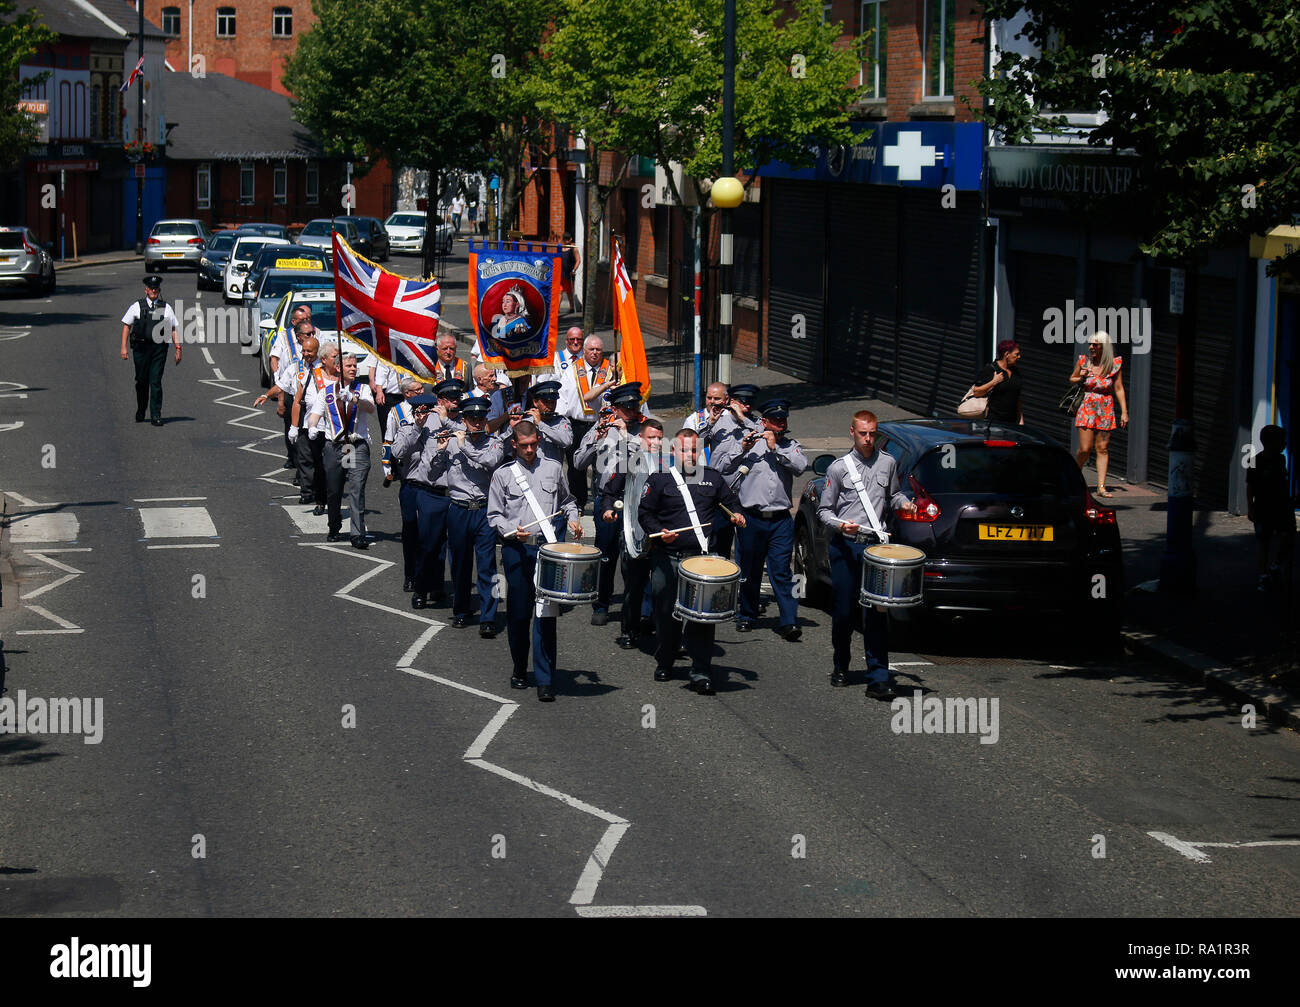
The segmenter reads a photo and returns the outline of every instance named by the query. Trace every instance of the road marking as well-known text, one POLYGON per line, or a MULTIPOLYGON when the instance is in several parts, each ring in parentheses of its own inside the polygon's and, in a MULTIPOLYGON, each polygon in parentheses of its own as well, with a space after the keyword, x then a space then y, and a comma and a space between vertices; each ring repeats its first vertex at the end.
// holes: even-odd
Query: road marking
POLYGON ((205 361, 209 366, 214 365, 215 362, 210 352, 206 346, 201 346, 201 352, 205 359, 205 361))
POLYGON ((1280 840, 1237 842, 1227 842, 1193 841, 1181 840, 1167 833, 1156 831, 1149 831, 1147 835, 1170 847, 1189 859, 1198 863, 1211 863, 1212 859, 1201 851, 1206 848, 1241 849, 1245 848, 1268 847, 1300 846, 1300 840, 1280 840))
POLYGON ((13 491, 4 491, 6 495, 10 496, 19 502, 22 506, 31 507, 60 507, 64 505, 60 502, 39 502, 32 500, 13 491))
POLYGON ((518 708, 518 704, 513 702, 501 706, 496 714, 467 750, 465 754, 465 759, 479 759, 508 719, 518 708))
POLYGON ((707 917, 707 910, 702 906, 596 906, 584 905, 575 907, 577 914, 581 917, 589 918, 680 917, 707 917))
POLYGON ((6 432, 19 429, 24 426, 24 421, 18 421, 5 424, 0 424, 0 432, 6 432))
POLYGON ((147 545, 146 549, 151 550, 178 549, 213 548, 220 548, 220 543, 195 543, 191 544, 147 545))
POLYGON ((219 381, 223 381, 227 380, 224 376, 220 369, 214 367, 213 369, 215 377, 219 381))
POLYGON ((205 507, 146 507, 137 510, 142 521, 145 538, 217 538, 217 531, 205 507))
POLYGON ((0 393, 0 397, 10 397, 22 399, 26 399, 28 397, 26 393, 7 392, 5 393, 0 393))
POLYGON ((79 533, 79 522, 75 512, 66 512, 19 514, 12 515, 10 521, 11 541, 15 543, 65 542, 77 541, 79 533))
POLYGON ((900 667, 921 666, 932 666, 933 662, 922 660, 918 660, 916 661, 890 661, 890 668, 900 667))
POLYGON ((165 502, 192 502, 203 501, 207 499, 206 497, 163 497, 161 498, 134 498, 133 502, 140 503, 165 502))
POLYGON ((570 898, 570 904, 577 906, 587 906, 593 901, 604 870, 613 854, 615 848, 625 832, 630 828, 630 823, 623 822, 610 824, 592 854, 570 898))
MULTIPOLYGON (((312 513, 314 505, 293 503, 279 505, 290 518, 300 533, 307 535, 324 535, 328 533, 329 527, 329 521, 328 514, 316 515, 312 513)), ((350 521, 350 509, 346 506, 341 506, 341 519, 345 522, 350 521)))
POLYGON ((27 609, 53 622, 62 627, 61 629, 49 630, 16 630, 14 635, 39 635, 78 634, 84 632, 82 628, 55 615, 42 607, 28 604, 27 609))

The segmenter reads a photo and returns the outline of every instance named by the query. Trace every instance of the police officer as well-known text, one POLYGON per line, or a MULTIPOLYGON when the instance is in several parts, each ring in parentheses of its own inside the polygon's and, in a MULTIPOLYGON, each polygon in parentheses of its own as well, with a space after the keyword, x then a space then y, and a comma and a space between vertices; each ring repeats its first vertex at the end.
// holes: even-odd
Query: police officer
POLYGON ((414 399, 425 394, 423 384, 414 378, 408 377, 402 380, 403 400, 395 403, 389 414, 384 436, 382 459, 385 487, 389 486, 394 478, 400 480, 398 496, 402 525, 401 535, 403 556, 404 592, 412 592, 418 546, 418 529, 415 503, 416 491, 413 486, 408 488, 406 478, 409 461, 399 461, 392 456, 392 445, 401 429, 417 423, 431 407, 426 407, 419 415, 411 404, 414 399))
MULTIPOLYGON (((693 431, 684 428, 675 435, 673 448, 674 468, 649 476, 638 509, 639 520, 648 537, 656 626, 655 681, 669 681, 683 627, 672 615, 677 593, 678 568, 684 557, 710 552, 709 537, 715 510, 720 504, 734 512, 731 521, 743 529, 747 520, 734 493, 716 470, 698 464, 699 436, 693 431), (674 531, 689 526, 691 530, 683 532, 674 531)), ((686 646, 692 662, 691 689, 702 695, 714 694, 711 671, 715 624, 689 621, 685 625, 686 646)))
POLYGON ((442 441, 443 446, 434 457, 432 471, 436 478, 445 474, 450 500, 447 523, 453 590, 453 628, 462 628, 467 625, 472 609, 470 593, 470 570, 473 563, 477 568, 477 583, 480 600, 479 635, 487 640, 495 636, 497 601, 494 589, 496 570, 496 536, 487 519, 486 509, 488 492, 493 472, 504 459, 503 439, 486 431, 486 421, 489 405, 488 398, 467 396, 461 399, 460 413, 465 429, 442 441))
POLYGON ((715 450, 712 461, 724 477, 740 476, 736 489, 749 521, 739 536, 739 558, 742 580, 737 631, 748 632, 757 616, 764 561, 779 609, 778 634, 791 643, 800 639, 802 632, 797 624, 797 609, 790 566, 794 544, 794 520, 791 512, 793 479, 807 469, 809 463, 798 441, 787 435, 788 401, 774 399, 762 405, 761 429, 746 432, 738 438, 730 435, 715 450))
POLYGON ((530 622, 538 701, 554 701, 552 682, 556 659, 556 613, 558 606, 548 601, 536 606, 540 610, 534 620, 535 590, 533 581, 540 541, 556 541, 555 528, 563 518, 549 516, 562 509, 575 539, 581 538, 582 529, 577 508, 560 465, 539 453, 539 432, 530 419, 514 426, 514 462, 499 468, 492 476, 488 496, 488 521, 502 539, 502 561, 507 582, 507 628, 513 668, 510 684, 514 689, 526 689, 530 622))
MULTIPOLYGON (((628 471, 618 471, 608 482, 603 492, 598 496, 595 510, 599 521, 613 524, 618 528, 622 546, 621 563, 624 591, 621 619, 621 633, 614 643, 622 649, 635 649, 638 635, 652 614, 652 609, 647 610, 650 600, 647 590, 651 573, 649 553, 644 551, 636 559, 628 554, 625 522, 636 520, 636 516, 623 507, 628 471)), ((646 450, 632 454, 629 467, 634 472, 639 465, 648 473, 659 472, 664 431, 662 423, 653 417, 642 421, 641 440, 646 450)), ((632 501, 634 507, 640 502, 632 501)))
MULTIPOLYGON (((640 411, 641 394, 639 382, 628 382, 609 391, 611 413, 587 433, 574 455, 575 465, 581 470, 596 466, 596 493, 603 496, 610 480, 620 468, 625 469, 631 453, 641 448, 640 442, 633 440, 640 434, 643 417, 640 411)), ((602 552, 597 594, 590 624, 601 627, 608 622, 608 609, 613 591, 615 566, 621 552, 619 524, 596 520, 595 544, 602 552)))
POLYGON ((902 493, 895 458, 877 449, 877 417, 865 409, 854 414, 851 425, 854 448, 829 466, 818 506, 818 517, 829 533, 828 549, 834 595, 832 615, 833 667, 831 685, 846 686, 853 629, 864 629, 868 682, 867 695, 884 700, 895 698, 890 680, 888 645, 888 613, 867 606, 864 621, 858 603, 863 552, 871 544, 885 540, 892 510, 915 514, 917 505, 902 493))
POLYGON ((136 401, 135 422, 144 422, 147 406, 152 426, 163 426, 161 415, 162 397, 162 376, 166 361, 168 340, 174 345, 174 361, 179 366, 182 353, 178 322, 174 310, 160 297, 161 279, 157 274, 149 274, 144 279, 145 297, 133 303, 122 316, 121 359, 128 360, 128 343, 134 358, 136 401))

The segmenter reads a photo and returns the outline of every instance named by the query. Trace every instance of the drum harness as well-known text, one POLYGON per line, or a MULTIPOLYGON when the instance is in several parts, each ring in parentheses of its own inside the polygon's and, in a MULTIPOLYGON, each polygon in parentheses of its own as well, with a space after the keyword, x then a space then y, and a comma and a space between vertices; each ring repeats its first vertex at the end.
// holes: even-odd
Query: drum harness
MULTIPOLYGON (((522 492, 547 543, 552 545, 557 541, 554 529, 548 520, 527 479, 520 462, 516 461, 512 466, 514 480, 522 492)), ((535 603, 535 616, 539 618, 558 614, 558 605, 550 600, 538 597, 535 603)), ((539 587, 539 565, 535 563, 534 574, 534 589, 539 587)))
POLYGON ((869 520, 872 530, 882 543, 889 543, 889 535, 883 528, 879 519, 869 499, 860 473, 851 455, 845 455, 845 461, 851 484, 856 492, 869 520))
POLYGON ((679 491, 683 497, 686 509, 691 522, 692 528, 701 550, 701 554, 708 554, 708 543, 703 531, 694 503, 684 479, 677 467, 671 467, 670 471, 679 491))

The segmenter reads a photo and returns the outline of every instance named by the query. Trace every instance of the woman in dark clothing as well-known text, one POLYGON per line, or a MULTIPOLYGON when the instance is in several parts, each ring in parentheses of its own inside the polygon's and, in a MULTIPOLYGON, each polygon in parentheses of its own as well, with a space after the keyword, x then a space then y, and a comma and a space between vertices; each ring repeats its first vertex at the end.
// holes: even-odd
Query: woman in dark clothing
POLYGON ((1019 344, 1013 340, 1004 340, 998 343, 996 361, 983 367, 977 376, 973 396, 988 396, 988 419, 1004 423, 1024 425, 1021 403, 1021 380, 1016 368, 1021 355, 1019 344))

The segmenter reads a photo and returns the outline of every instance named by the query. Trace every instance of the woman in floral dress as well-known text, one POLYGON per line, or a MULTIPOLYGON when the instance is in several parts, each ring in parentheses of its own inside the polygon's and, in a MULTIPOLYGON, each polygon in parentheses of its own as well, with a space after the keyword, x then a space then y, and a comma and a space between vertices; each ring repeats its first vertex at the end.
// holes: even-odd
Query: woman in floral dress
POLYGON ((1079 434, 1079 448, 1075 459, 1082 470, 1095 448, 1098 479, 1097 496, 1109 498, 1113 495, 1106 487, 1108 464, 1108 448, 1111 432, 1116 428, 1115 399, 1119 402, 1120 412, 1118 427, 1126 427, 1129 419, 1121 372, 1123 358, 1114 356, 1108 333, 1099 332, 1090 337, 1087 355, 1080 355, 1070 379, 1072 383, 1084 382, 1086 394, 1076 416, 1075 424, 1079 434))

